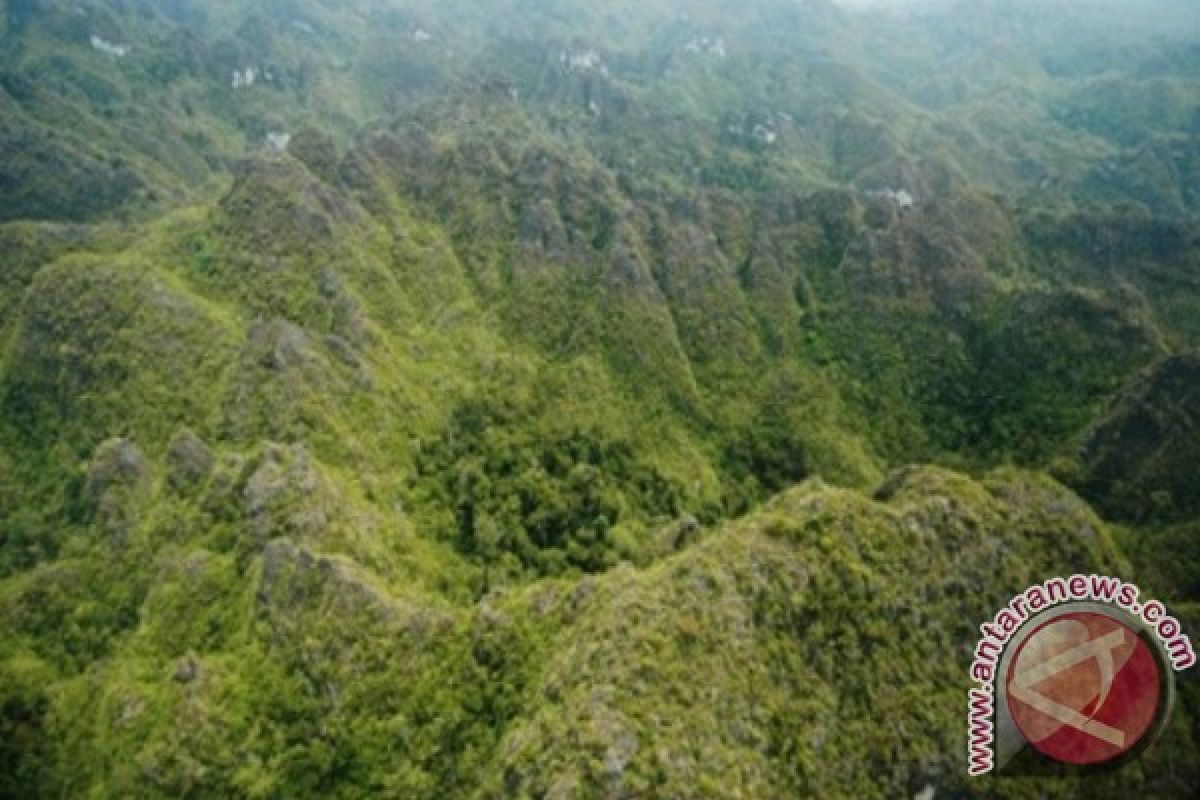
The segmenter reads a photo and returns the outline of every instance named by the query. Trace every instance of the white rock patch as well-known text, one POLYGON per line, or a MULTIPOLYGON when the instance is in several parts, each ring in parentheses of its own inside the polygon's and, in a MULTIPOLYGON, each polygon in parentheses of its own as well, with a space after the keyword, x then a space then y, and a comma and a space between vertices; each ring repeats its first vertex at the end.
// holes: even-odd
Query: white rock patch
POLYGON ((692 38, 685 46, 686 51, 693 54, 711 56, 719 59, 723 59, 727 57, 727 52, 725 42, 722 37, 713 38, 708 36, 692 38))
POLYGON ((290 133, 286 132, 268 132, 266 135, 267 146, 275 152, 279 154, 285 153, 292 137, 290 133))
POLYGON ((575 52, 561 51, 560 56, 560 63, 569 70, 582 72, 597 71, 606 76, 608 75, 608 70, 599 54, 590 49, 585 51, 575 52))
POLYGON ((253 86, 257 81, 259 73, 256 67, 251 66, 241 70, 234 70, 232 74, 231 87, 236 90, 253 86))
POLYGON ((888 201, 900 208, 911 208, 915 206, 915 198, 908 190, 903 188, 899 189, 885 188, 886 189, 872 190, 866 193, 869 198, 888 201))
POLYGON ((767 145, 772 145, 778 140, 778 133, 773 129, 760 123, 755 125, 752 131, 752 136, 759 141, 767 145))
POLYGON ((90 37, 91 46, 96 50, 118 58, 122 58, 128 55, 131 51, 131 46, 127 44, 117 44, 109 42, 101 37, 94 34, 90 37))

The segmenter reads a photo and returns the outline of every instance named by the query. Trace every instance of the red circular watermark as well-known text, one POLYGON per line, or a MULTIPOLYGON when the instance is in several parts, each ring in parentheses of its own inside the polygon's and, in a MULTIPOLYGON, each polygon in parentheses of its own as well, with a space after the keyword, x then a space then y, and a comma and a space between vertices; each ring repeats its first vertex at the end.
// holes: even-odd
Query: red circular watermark
POLYGON ((1161 665, 1145 641, 1126 624, 1104 613, 1077 610, 1057 617, 1036 628, 1020 645, 1010 663, 1005 685, 1010 714, 1022 736, 1041 754, 1069 765, 1092 765, 1110 761, 1133 751, 1152 731, 1162 697, 1161 665))

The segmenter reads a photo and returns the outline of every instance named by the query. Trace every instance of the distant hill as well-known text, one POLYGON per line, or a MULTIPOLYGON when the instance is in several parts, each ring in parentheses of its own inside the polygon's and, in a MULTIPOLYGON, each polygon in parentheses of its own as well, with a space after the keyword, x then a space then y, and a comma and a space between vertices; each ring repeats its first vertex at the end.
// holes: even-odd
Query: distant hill
MULTIPOLYGON (((894 12, 858 11, 831 0, 524 2, 20 0, 0 20, 0 797, 262 797, 544 798, 1029 797, 1031 784, 965 780, 962 693, 974 627, 1007 597, 1051 573, 1105 570, 1137 581, 1200 631, 1195 468, 1200 326, 1200 18, 1184 0, 926 3, 894 12)), ((1037 784, 1044 797, 1194 797, 1200 695, 1187 679, 1170 728, 1139 763, 1087 783, 1067 776, 1037 784)))

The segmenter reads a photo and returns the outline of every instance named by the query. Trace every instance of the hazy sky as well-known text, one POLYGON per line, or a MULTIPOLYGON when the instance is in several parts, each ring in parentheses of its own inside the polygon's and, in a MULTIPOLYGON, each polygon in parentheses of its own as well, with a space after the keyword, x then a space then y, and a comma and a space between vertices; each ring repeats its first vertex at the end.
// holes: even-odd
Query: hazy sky
POLYGON ((834 2, 844 5, 853 6, 875 6, 900 5, 913 2, 913 0, 834 0, 834 2))
POLYGON ((897 7, 907 5, 915 5, 919 3, 929 4, 929 0, 834 0, 834 2, 844 6, 855 8, 890 7, 897 7))

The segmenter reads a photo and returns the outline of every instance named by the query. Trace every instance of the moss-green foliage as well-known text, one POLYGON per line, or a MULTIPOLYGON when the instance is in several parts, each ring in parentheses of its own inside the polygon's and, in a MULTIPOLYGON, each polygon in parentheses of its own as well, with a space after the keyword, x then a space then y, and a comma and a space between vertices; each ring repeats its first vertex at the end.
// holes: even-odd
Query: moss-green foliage
MULTIPOLYGON (((531 589, 527 597, 539 614, 559 615, 580 629, 559 634, 536 689, 553 702, 506 735, 502 768, 494 771, 483 796, 533 797, 555 790, 583 797, 625 792, 689 797, 776 796, 897 796, 934 784, 943 792, 962 786, 957 751, 961 745, 958 659, 943 657, 947 644, 974 632, 975 620, 998 601, 976 587, 1023 580, 1061 559, 1116 564, 1111 543, 1078 501, 1068 500, 1052 484, 1023 474, 996 475, 982 486, 948 473, 919 470, 895 476, 880 493, 887 505, 813 483, 780 496, 764 512, 643 573, 622 569, 568 591, 531 589), (988 548, 996 535, 1015 546, 1008 555, 985 566, 967 555, 988 548), (1056 499, 1072 507, 1060 528, 1032 510, 1056 499), (902 564, 923 577, 916 586, 886 577, 902 564)), ((1020 797, 1021 788, 996 784, 987 790, 1020 797)))
POLYGON ((614 525, 628 524, 645 525, 647 518, 679 514, 690 491, 638 453, 627 432, 592 426, 608 422, 574 418, 571 399, 556 396, 559 392, 575 394, 580 390, 565 383, 587 372, 577 370, 534 383, 531 392, 499 383, 482 386, 480 393, 454 409, 440 440, 429 444, 430 453, 417 459, 418 488, 428 486, 433 495, 422 500, 435 508, 454 509, 453 539, 461 549, 504 572, 506 565, 501 555, 515 556, 522 566, 544 573, 558 573, 568 566, 591 572, 613 566, 621 554, 609 534, 614 525))
POLYGON ((1026 463, 1045 463, 1102 410, 1102 400, 1118 389, 1124 379, 1162 352, 1156 331, 1120 302, 1082 293, 1032 291, 999 304, 992 315, 967 328, 961 344, 935 374, 927 414, 934 440, 949 450, 972 451, 977 455, 1004 454, 1026 463))
POLYGON ((222 320, 165 274, 137 261, 111 264, 100 259, 72 258, 41 269, 32 281, 11 344, 2 390, 5 425, 26 443, 60 443, 72 448, 76 456, 85 454, 106 435, 129 432, 159 438, 180 421, 194 421, 211 407, 212 397, 197 388, 212 385, 229 354, 228 333, 222 320))
MULTIPOLYGON (((1047 572, 1064 569, 1127 571, 1102 523, 1059 486, 1030 474, 1000 473, 979 484, 951 473, 916 469, 893 477, 872 499, 812 482, 782 495, 759 513, 644 571, 623 566, 598 578, 535 583, 519 590, 491 593, 475 607, 455 606, 362 569, 355 561, 276 537, 246 564, 202 549, 160 548, 152 580, 120 654, 83 677, 46 680, 57 655, 6 639, 6 726, 20 734, 6 740, 5 756, 27 766, 32 794, 247 796, 533 797, 556 788, 585 798, 626 790, 694 797, 813 795, 884 797, 932 784, 947 792, 961 789, 961 683, 969 654, 960 644, 1006 595, 1047 572), (894 581, 897 568, 922 578, 918 581, 894 581)), ((1184 728, 1173 728, 1141 765, 1087 785, 1093 797, 1152 791, 1160 765, 1175 759, 1174 781, 1187 780, 1177 755, 1189 746, 1184 728)), ((1001 796, 1023 796, 1023 785, 1003 782, 987 787, 1001 796)), ((1078 789, 1069 783, 1044 785, 1055 797, 1078 789)))
POLYGON ((1197 526, 1194 521, 1170 525, 1155 525, 1122 531, 1121 543, 1147 584, 1154 587, 1168 600, 1193 604, 1200 591, 1197 579, 1200 556, 1200 540, 1197 536, 1197 526))
POLYGON ((1133 521, 1175 521, 1194 518, 1200 509, 1200 493, 1192 476, 1200 460, 1200 449, 1195 432, 1200 413, 1200 362, 1195 355, 1184 354, 1164 359, 1137 377, 1112 407, 1109 413, 1088 432, 1079 450, 1074 477, 1083 492, 1110 515, 1133 521))
POLYGON ((1041 277, 1058 285, 1067 284, 1112 291, 1114 278, 1119 282, 1123 304, 1133 309, 1144 308, 1147 302, 1167 325, 1163 335, 1174 348, 1194 347, 1200 336, 1195 296, 1197 255, 1196 227, 1184 221, 1149 214, 1136 208, 1124 206, 1117 208, 1098 208, 1067 215, 1044 213, 1031 215, 1022 222, 1032 250, 1039 255, 1031 266, 1041 277))
POLYGON ((1158 14, 1082 19, 1060 2, 982 4, 924 18, 856 17, 826 0, 676 3, 318 1, 8 2, 0 22, 0 773, 0 797, 496 798, 914 796, 1194 796, 1197 694, 1187 681, 1173 725, 1142 762, 1094 781, 965 781, 962 692, 975 628, 1015 591, 1055 573, 1097 570, 1136 579, 1197 628, 1194 357, 1173 355, 1200 345, 1192 14, 1168 15, 1185 0, 1154 0, 1158 14), (988 471, 1005 462, 1053 470, 1103 512, 1129 523, 1117 541, 1079 498, 1039 472, 988 471), (1065 42, 1086 29, 1117 49, 1065 42), (92 47, 91 36, 132 47, 124 56, 92 47), (295 134, 284 153, 266 142, 268 132, 295 134))

